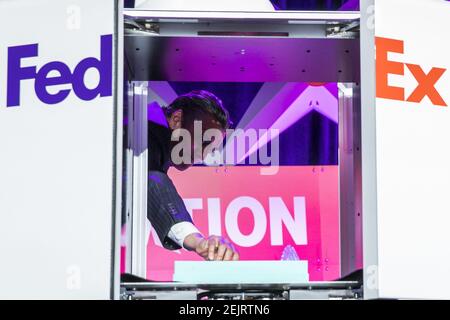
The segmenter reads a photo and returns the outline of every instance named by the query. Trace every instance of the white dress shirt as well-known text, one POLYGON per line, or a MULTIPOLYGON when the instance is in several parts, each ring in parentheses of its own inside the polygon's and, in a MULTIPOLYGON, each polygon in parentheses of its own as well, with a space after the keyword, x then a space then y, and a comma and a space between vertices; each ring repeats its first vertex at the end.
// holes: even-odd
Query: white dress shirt
POLYGON ((189 235, 194 233, 198 233, 201 234, 201 233, 195 226, 195 225, 189 222, 179 222, 172 226, 168 234, 168 237, 180 246, 184 248, 184 239, 189 235))

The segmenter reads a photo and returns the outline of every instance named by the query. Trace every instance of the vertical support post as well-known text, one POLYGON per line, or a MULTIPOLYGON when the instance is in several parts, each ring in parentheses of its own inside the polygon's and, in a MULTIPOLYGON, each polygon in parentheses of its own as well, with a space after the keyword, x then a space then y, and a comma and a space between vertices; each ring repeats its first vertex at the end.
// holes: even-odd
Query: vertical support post
POLYGON ((131 273, 132 259, 132 228, 133 206, 133 152, 134 130, 134 83, 128 80, 126 90, 127 91, 126 100, 127 133, 126 138, 127 138, 125 154, 125 164, 126 166, 124 176, 125 180, 124 183, 125 187, 124 210, 124 219, 123 223, 125 226, 125 273, 131 273))
POLYGON ((123 114, 123 87, 124 79, 123 64, 124 58, 123 54, 124 50, 123 13, 123 0, 119 0, 115 2, 115 23, 114 27, 115 31, 114 50, 114 66, 113 77, 115 92, 114 91, 115 117, 114 124, 115 136, 114 140, 115 156, 115 164, 113 168, 115 177, 113 189, 113 204, 115 212, 113 216, 112 233, 112 251, 111 290, 111 299, 119 300, 120 293, 120 267, 121 253, 120 249, 121 241, 121 222, 122 202, 123 188, 125 188, 123 181, 123 114))
POLYGON ((146 277, 147 255, 147 232, 146 228, 147 224, 147 199, 148 159, 147 148, 148 144, 147 137, 147 110, 148 82, 131 82, 129 89, 129 106, 130 112, 128 121, 130 137, 130 144, 132 151, 132 167, 130 171, 132 181, 129 185, 129 195, 132 199, 131 208, 131 215, 127 217, 127 231, 126 270, 134 275, 145 278, 146 277))
POLYGON ((340 237, 341 241, 340 246, 341 276, 345 276, 358 269, 362 269, 362 219, 361 196, 361 141, 360 102, 359 85, 352 83, 338 83, 339 93, 339 169, 340 219, 340 237))
POLYGON ((363 148, 362 157, 362 199, 364 215, 363 224, 363 244, 364 276, 364 299, 373 299, 379 297, 378 282, 378 228, 377 205, 377 171, 376 148, 376 111, 375 106, 376 98, 375 37, 375 0, 360 0, 361 21, 360 25, 361 59, 361 82, 362 86, 361 95, 361 121, 362 129, 361 136, 363 148))

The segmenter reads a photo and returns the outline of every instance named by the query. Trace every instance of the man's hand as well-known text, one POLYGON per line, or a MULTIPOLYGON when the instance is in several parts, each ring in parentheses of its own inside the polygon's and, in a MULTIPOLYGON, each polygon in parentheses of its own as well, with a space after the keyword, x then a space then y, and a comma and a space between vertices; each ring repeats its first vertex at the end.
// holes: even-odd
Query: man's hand
POLYGON ((234 246, 230 241, 223 237, 217 236, 212 236, 205 238, 199 234, 191 234, 185 238, 184 243, 184 247, 195 252, 206 260, 215 261, 235 261, 239 260, 239 255, 234 246))

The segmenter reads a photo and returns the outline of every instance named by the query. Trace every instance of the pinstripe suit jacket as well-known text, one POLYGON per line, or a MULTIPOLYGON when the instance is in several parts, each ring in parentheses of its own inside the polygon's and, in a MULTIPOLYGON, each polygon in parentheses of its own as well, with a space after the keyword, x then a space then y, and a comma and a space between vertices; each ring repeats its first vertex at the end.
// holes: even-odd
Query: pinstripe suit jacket
POLYGON ((167 171, 170 165, 170 155, 171 151, 170 146, 171 130, 168 128, 150 121, 148 123, 148 167, 149 173, 148 180, 147 217, 155 230, 161 242, 166 249, 173 250, 178 249, 181 247, 167 236, 172 226, 177 223, 186 221, 192 223, 192 220, 181 197, 178 193, 173 183, 167 174, 167 171))

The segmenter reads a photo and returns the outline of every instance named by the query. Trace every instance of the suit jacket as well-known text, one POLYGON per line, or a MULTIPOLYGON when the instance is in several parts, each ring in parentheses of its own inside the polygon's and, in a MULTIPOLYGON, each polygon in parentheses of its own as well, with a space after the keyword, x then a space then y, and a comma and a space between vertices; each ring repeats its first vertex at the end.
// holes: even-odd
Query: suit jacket
POLYGON ((148 181, 147 216, 149 220, 156 232, 163 246, 167 249, 172 250, 178 249, 181 247, 168 237, 168 233, 173 225, 184 221, 193 223, 191 218, 182 199, 178 193, 173 183, 167 174, 167 171, 171 164, 170 157, 171 150, 170 147, 171 129, 151 121, 148 121, 148 168, 149 172, 148 181))

